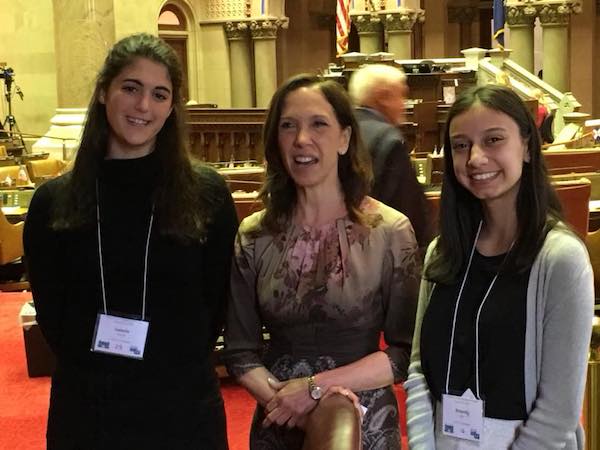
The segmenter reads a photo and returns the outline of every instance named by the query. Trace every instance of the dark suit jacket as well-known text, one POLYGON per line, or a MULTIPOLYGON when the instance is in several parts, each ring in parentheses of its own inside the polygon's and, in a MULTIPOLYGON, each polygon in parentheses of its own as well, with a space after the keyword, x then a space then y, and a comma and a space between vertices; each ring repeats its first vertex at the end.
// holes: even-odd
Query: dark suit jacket
POLYGON ((422 188, 418 181, 402 136, 398 128, 386 121, 384 117, 374 111, 367 108, 356 108, 356 115, 363 141, 372 158, 374 177, 374 183, 371 196, 406 215, 413 226, 420 247, 426 247, 432 237, 431 221, 428 215, 428 205, 422 188))

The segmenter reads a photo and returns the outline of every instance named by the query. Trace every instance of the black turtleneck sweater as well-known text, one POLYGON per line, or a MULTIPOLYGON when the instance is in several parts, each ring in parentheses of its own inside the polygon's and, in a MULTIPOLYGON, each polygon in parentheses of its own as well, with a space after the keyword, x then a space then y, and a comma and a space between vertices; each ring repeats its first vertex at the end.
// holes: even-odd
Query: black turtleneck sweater
MULTIPOLYGON (((54 379, 48 435, 56 425, 59 436, 64 418, 59 418, 57 409, 67 408, 61 414, 92 415, 86 419, 105 433, 118 435, 123 432, 112 416, 114 409, 118 411, 129 402, 125 414, 129 423, 139 420, 145 423, 193 421, 198 426, 197 401, 219 400, 218 386, 210 360, 217 334, 221 330, 232 249, 237 221, 231 196, 222 178, 211 169, 201 167, 196 175, 210 182, 222 201, 209 228, 205 243, 184 243, 161 234, 155 217, 149 247, 146 307, 149 329, 143 361, 90 352, 97 315, 102 305, 99 253, 96 224, 76 230, 58 232, 50 228, 50 211, 65 180, 62 176, 38 187, 30 205, 24 235, 26 255, 39 326, 59 359, 54 379), (96 404, 93 414, 74 407, 68 402, 76 401, 96 404), (56 412, 53 420, 52 402, 56 412)), ((161 169, 156 154, 130 160, 104 160, 98 180, 102 248, 107 305, 110 312, 140 316, 142 307, 144 256, 154 188, 161 169)))

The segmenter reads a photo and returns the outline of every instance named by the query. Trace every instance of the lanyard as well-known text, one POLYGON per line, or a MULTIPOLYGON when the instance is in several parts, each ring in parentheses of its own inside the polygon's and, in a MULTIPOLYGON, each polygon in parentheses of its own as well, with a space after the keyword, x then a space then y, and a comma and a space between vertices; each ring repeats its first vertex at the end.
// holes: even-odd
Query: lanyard
MULTIPOLYGON (((467 267, 459 291, 454 311, 451 336, 446 379, 445 392, 448 393, 449 389, 450 374, 452 359, 457 315, 460 301, 462 297, 463 290, 467 280, 477 242, 479 237, 483 222, 480 221, 470 254, 467 267)), ((486 291, 482 301, 477 312, 475 326, 475 349, 476 365, 475 369, 476 383, 476 390, 475 394, 478 399, 481 399, 480 395, 479 370, 479 322, 482 309, 499 275, 500 271, 498 270, 495 275, 486 291)))
MULTIPOLYGON (((101 282, 102 294, 104 314, 108 314, 105 286, 105 280, 103 262, 102 243, 100 221, 100 204, 98 182, 96 179, 96 191, 97 203, 96 201, 97 225, 98 246, 101 282)), ((147 275, 149 251, 149 245, 151 233, 153 225, 154 211, 154 203, 152 207, 146 241, 144 263, 144 276, 142 294, 142 309, 141 320, 145 320, 147 283, 147 275)))

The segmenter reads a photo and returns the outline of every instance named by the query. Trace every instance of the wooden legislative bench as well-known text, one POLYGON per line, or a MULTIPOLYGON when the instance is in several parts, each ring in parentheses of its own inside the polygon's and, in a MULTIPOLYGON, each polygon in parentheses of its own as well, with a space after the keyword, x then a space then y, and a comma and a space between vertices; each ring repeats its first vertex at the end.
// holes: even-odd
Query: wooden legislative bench
POLYGON ((546 150, 543 152, 548 169, 551 175, 587 172, 600 172, 600 148, 592 149, 577 149, 554 151, 556 150, 546 150))
POLYGON ((201 108, 193 106, 187 106, 188 117, 187 124, 190 134, 190 147, 193 155, 208 163, 221 163, 255 161, 260 164, 263 160, 263 154, 261 136, 266 110, 262 108, 241 109, 237 108, 220 109, 216 108, 201 108))

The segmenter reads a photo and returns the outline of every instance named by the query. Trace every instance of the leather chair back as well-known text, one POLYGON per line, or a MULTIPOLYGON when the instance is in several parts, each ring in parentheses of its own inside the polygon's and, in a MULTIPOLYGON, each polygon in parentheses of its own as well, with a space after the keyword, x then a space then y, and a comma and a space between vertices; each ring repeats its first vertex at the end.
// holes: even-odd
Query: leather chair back
POLYGON ((552 183, 555 189, 562 206, 564 216, 566 221, 581 238, 584 242, 588 234, 589 211, 589 204, 591 192, 591 182, 585 178, 579 178, 581 179, 556 182, 552 183))
POLYGON ((65 162, 61 160, 52 158, 46 158, 48 159, 31 160, 27 161, 27 170, 32 181, 37 184, 60 175, 64 170, 66 166, 65 162))
POLYGON ((0 265, 7 264, 23 256, 24 254, 22 239, 24 222, 20 222, 16 224, 10 224, 1 209, 0 211, 0 265))

